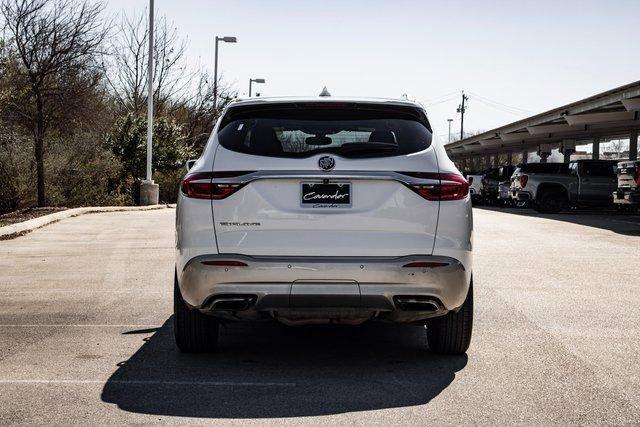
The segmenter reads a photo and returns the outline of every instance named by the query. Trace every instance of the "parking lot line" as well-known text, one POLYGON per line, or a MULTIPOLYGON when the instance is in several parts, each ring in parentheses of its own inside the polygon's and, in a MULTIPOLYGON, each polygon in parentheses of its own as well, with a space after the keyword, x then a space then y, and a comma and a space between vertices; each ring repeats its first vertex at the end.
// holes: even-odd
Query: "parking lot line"
POLYGON ((638 226, 640 226, 640 221, 632 221, 616 219, 611 220, 613 221, 623 223, 630 224, 638 226))
MULTIPOLYGON (((141 289, 121 290, 106 290, 84 289, 86 290, 78 289, 50 289, 43 288, 39 289, 6 289, 0 290, 0 294, 31 294, 64 293, 78 294, 84 292, 92 294, 102 293, 111 294, 119 294, 140 293, 141 289)), ((173 295, 172 291, 170 292, 166 291, 150 290, 144 290, 146 295, 153 294, 168 296, 173 295)))
POLYGON ((156 328, 161 329, 163 325, 146 325, 124 324, 0 324, 0 327, 23 327, 27 328, 32 327, 98 327, 96 328, 103 327, 126 328, 156 328))
POLYGON ((188 386, 192 385, 201 386, 240 386, 251 387, 255 386, 274 387, 280 386, 285 387, 295 387, 297 383, 281 382, 231 382, 209 381, 174 381, 152 380, 82 380, 60 379, 47 380, 43 379, 18 379, 14 380, 0 379, 0 384, 44 384, 57 385, 68 384, 72 385, 95 384, 103 384, 107 383, 111 384, 134 385, 183 385, 188 386))

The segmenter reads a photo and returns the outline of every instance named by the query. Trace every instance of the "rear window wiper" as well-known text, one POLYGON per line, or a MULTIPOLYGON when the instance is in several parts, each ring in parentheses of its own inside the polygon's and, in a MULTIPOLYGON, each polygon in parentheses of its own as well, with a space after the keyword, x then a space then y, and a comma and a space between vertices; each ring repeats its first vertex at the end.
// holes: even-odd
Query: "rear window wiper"
POLYGON ((337 151, 338 153, 343 154, 353 153, 357 152, 382 151, 395 151, 398 149, 398 145, 393 143, 371 142, 364 143, 346 143, 341 145, 337 151))

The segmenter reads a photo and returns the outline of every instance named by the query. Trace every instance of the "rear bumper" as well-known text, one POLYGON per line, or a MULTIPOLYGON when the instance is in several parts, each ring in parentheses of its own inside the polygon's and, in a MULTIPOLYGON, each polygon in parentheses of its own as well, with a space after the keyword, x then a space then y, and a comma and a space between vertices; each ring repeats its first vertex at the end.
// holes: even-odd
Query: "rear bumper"
POLYGON ((512 199, 511 194, 509 191, 504 192, 502 191, 498 194, 497 198, 500 200, 510 200, 512 199))
POLYGON ((615 204, 636 205, 640 204, 640 190, 620 190, 613 193, 613 201, 615 204))
POLYGON ((461 306, 466 298, 470 276, 460 261, 450 257, 419 255, 396 257, 259 257, 236 255, 203 255, 191 259, 177 276, 184 301, 191 306, 209 314, 227 318, 255 320, 266 315, 291 319, 312 317, 335 320, 347 318, 359 319, 377 317, 400 322, 415 321, 444 314, 461 306), (212 261, 239 261, 247 266, 206 265, 212 261), (404 267, 411 263, 423 263, 418 267, 404 267), (239 305, 228 302, 235 298, 239 305))
POLYGON ((525 201, 529 201, 533 198, 531 193, 527 191, 515 190, 511 189, 511 198, 515 200, 525 201))
POLYGON ((492 188, 488 189, 482 189, 480 193, 481 193, 482 197, 487 198, 496 198, 498 195, 498 189, 496 188, 492 188))

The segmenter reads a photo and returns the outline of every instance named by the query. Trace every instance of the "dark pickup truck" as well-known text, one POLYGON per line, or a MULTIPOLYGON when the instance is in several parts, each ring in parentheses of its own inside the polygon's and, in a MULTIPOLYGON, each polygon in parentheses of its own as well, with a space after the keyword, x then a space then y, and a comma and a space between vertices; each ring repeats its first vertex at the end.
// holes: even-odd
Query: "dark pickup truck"
POLYGON ((617 161, 611 160, 577 160, 567 164, 557 163, 548 163, 538 167, 523 165, 516 169, 511 180, 511 195, 515 200, 524 201, 529 201, 537 211, 545 213, 556 213, 567 207, 598 206, 611 206, 613 201, 612 194, 617 187, 617 180, 616 171, 617 161))

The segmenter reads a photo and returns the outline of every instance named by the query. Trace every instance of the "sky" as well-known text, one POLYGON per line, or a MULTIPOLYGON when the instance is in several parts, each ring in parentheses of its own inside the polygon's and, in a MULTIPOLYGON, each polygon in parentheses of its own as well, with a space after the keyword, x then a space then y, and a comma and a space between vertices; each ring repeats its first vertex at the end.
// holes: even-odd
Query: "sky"
MULTIPOLYGON (((640 50, 638 46, 640 22, 640 0, 591 0, 431 1, 323 0, 319 1, 267 0, 155 0, 156 16, 164 15, 188 41, 187 59, 194 67, 201 65, 213 71, 214 36, 237 36, 238 44, 220 44, 219 67, 226 82, 234 84, 242 97, 247 95, 249 78, 265 78, 267 83, 255 86, 262 96, 317 95, 325 85, 333 95, 400 98, 403 94, 425 105, 435 133, 447 138, 449 117, 453 119, 452 132, 460 133, 460 115, 456 113, 463 89, 469 98, 464 131, 487 130, 640 79, 640 50)), ((106 0, 109 13, 147 13, 148 0, 106 0)))

